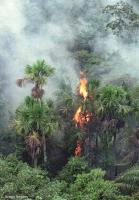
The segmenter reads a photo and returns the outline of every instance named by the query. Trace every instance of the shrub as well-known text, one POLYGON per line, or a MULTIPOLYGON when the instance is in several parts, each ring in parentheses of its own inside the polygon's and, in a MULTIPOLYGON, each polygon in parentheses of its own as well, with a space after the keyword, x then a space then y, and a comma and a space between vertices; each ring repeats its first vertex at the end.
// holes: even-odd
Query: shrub
POLYGON ((85 173, 83 172, 88 172, 89 170, 88 165, 84 157, 72 157, 68 162, 61 172, 59 174, 59 178, 62 180, 66 181, 68 183, 73 183, 76 178, 77 175, 80 174, 85 173))

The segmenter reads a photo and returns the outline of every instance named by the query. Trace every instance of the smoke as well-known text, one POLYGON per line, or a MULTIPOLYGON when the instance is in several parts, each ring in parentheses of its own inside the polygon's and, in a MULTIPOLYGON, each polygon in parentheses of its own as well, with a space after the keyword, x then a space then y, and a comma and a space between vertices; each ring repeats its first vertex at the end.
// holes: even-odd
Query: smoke
MULTIPOLYGON (((130 42, 122 40, 111 32, 107 33, 105 37, 103 35, 96 38, 96 44, 94 50, 105 54, 106 58, 110 58, 110 66, 111 70, 108 74, 104 74, 102 78, 103 83, 108 83, 112 81, 122 77, 126 77, 125 75, 130 78, 133 84, 138 82, 139 78, 139 50, 139 35, 138 37, 139 30, 136 30, 136 32, 132 31, 132 36, 135 40, 132 41, 134 42, 130 42)), ((139 14, 139 2, 130 0, 123 0, 122 2, 128 3, 133 7, 134 11, 135 12, 139 14)), ((106 0, 102 3, 104 7, 108 5, 115 4, 119 2, 121 2, 121 0, 106 0)), ((122 34, 127 35, 126 31, 122 34)), ((107 21, 108 24, 108 18, 104 23, 107 21)))
POLYGON ((116 52, 120 55, 120 61, 116 60, 112 62, 113 68, 109 75, 102 76, 102 79, 107 81, 125 74, 129 74, 134 77, 138 77, 139 63, 139 48, 137 44, 131 44, 131 45, 122 43, 117 37, 110 34, 105 35, 105 17, 103 15, 102 10, 106 5, 119 2, 116 0, 73 0, 69 1, 65 0, 39 0, 35 1, 31 0, 14 0, 10 1, 6 0, 0 0, 0 58, 1 62, 0 66, 1 74, 5 71, 7 78, 7 83, 5 87, 6 94, 10 101, 10 102, 14 109, 30 91, 29 87, 21 89, 17 87, 15 83, 16 79, 23 77, 24 67, 25 65, 30 64, 41 58, 45 60, 56 69, 55 74, 48 82, 46 89, 46 96, 52 96, 54 92, 57 88, 58 84, 61 79, 71 83, 73 90, 75 90, 78 80, 79 72, 78 65, 74 58, 71 50, 73 47, 78 35, 82 33, 88 32, 92 33, 95 37, 89 41, 90 48, 98 52, 104 52, 106 57, 116 52))
MULTIPOLYGON (((115 63, 114 60, 111 64, 112 68, 113 67, 109 75, 110 76, 106 75, 103 78, 109 82, 109 81, 125 75, 126 74, 130 75, 133 79, 139 79, 139 55, 139 48, 138 44, 135 43, 131 44, 122 43, 116 36, 112 35, 108 35, 103 41, 103 43, 101 40, 101 44, 104 48, 102 49, 106 52, 105 53, 116 58, 115 63), (115 52, 115 56, 113 55, 115 52)), ((97 50, 100 48, 100 44, 98 41, 97 50)))
POLYGON ((42 8, 44 4, 43 1, 29 1, 13 0, 12 2, 1 0, 0 15, 0 45, 1 43, 0 53, 1 59, 6 61, 5 66, 0 67, 6 72, 9 84, 9 86, 6 90, 9 97, 15 107, 22 100, 25 95, 29 93, 30 88, 27 89, 29 90, 17 88, 15 83, 17 78, 23 77, 24 65, 31 64, 38 59, 45 59, 48 63, 56 68, 55 76, 48 84, 47 89, 47 96, 51 95, 55 87, 57 87, 58 81, 63 78, 71 82, 72 87, 74 88, 78 79, 76 69, 76 65, 75 61, 68 50, 68 44, 72 45, 74 38, 73 30, 71 29, 70 25, 65 18, 66 14, 61 14, 62 11, 60 7, 58 9, 55 5, 67 5, 66 1, 61 2, 59 1, 51 3, 51 1, 47 1, 48 11, 53 14, 48 20, 42 13, 43 9, 42 8))

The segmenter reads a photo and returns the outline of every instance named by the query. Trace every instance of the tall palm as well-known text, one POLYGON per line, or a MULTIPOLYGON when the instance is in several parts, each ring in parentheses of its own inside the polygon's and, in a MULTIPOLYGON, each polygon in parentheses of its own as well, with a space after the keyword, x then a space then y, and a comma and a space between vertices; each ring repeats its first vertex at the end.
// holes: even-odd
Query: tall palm
POLYGON ((44 90, 42 88, 46 83, 49 76, 53 75, 54 71, 54 67, 53 69, 50 65, 46 64, 45 60, 37 60, 33 65, 29 65, 25 66, 25 72, 24 70, 25 76, 23 79, 18 79, 17 81, 17 85, 20 86, 20 87, 29 82, 30 82, 35 85, 34 86, 32 89, 32 94, 31 94, 33 98, 37 99, 41 99, 42 98, 44 94, 44 90))
MULTIPOLYGON (((33 135, 34 137, 34 132, 38 134, 42 137, 43 152, 44 158, 44 162, 45 164, 47 160, 46 151, 46 135, 49 135, 53 133, 56 129, 58 125, 55 112, 54 111, 54 106, 52 102, 50 101, 42 102, 44 101, 39 102, 30 97, 26 97, 25 102, 25 103, 20 106, 19 107, 16 111, 15 118, 15 122, 14 124, 17 131, 21 134, 21 133, 25 136, 26 140, 26 143, 29 144, 29 141, 27 143, 27 139, 29 139, 31 142, 32 136, 33 135)), ((36 138, 36 140, 38 144, 38 138, 36 138)))
POLYGON ((131 108, 129 96, 127 91, 126 91, 121 87, 114 86, 110 85, 103 87, 99 92, 98 94, 96 103, 97 107, 97 112, 99 117, 103 123, 104 127, 104 129, 107 128, 113 133, 113 141, 114 145, 116 141, 116 136, 117 130, 122 127, 124 123, 121 122, 121 119, 123 122, 123 118, 127 116, 131 111, 131 108))
POLYGON ((42 113, 41 114, 40 122, 39 126, 41 131, 42 138, 43 150, 44 159, 44 163, 45 165, 47 161, 46 146, 46 136, 50 135, 55 132, 58 126, 57 116, 54 110, 54 106, 52 102, 50 101, 49 100, 46 104, 44 103, 41 104, 42 113))
POLYGON ((22 79, 18 79, 17 81, 17 85, 21 87, 22 86, 26 83, 31 82, 34 86, 32 89, 32 94, 31 92, 32 99, 28 97, 24 105, 18 109, 17 108, 16 117, 16 126, 22 133, 22 131, 28 134, 31 131, 38 131, 38 132, 42 137, 43 143, 42 141, 43 147, 44 157, 44 161, 46 164, 46 132, 47 134, 53 131, 56 124, 56 123, 55 119, 53 122, 52 112, 53 114, 52 108, 50 103, 44 103, 42 97, 43 99, 44 91, 43 86, 47 83, 47 78, 53 74, 54 73, 54 69, 43 60, 38 60, 37 62, 32 65, 27 65, 25 68, 25 77, 22 79))

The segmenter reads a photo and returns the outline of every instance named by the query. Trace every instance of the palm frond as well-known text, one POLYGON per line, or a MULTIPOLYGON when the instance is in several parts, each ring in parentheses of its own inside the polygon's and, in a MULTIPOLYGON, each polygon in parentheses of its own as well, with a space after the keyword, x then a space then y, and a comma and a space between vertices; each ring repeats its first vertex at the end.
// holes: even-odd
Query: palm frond
POLYGON ((138 165, 134 167, 132 167, 132 168, 128 170, 116 179, 116 182, 120 190, 126 194, 130 194, 130 195, 135 193, 139 191, 139 165, 138 165))

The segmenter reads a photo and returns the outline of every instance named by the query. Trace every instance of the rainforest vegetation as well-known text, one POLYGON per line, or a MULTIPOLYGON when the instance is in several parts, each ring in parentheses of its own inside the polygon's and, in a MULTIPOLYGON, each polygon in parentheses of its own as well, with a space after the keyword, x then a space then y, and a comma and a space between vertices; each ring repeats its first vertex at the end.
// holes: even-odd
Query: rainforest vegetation
MULTIPOLYGON (((97 34, 106 35, 110 33, 124 44, 132 44, 138 42, 139 25, 139 10, 134 8, 130 2, 121 1, 111 5, 107 5, 101 9, 99 14, 92 19, 89 15, 90 25, 85 31, 78 31, 74 40, 74 44, 68 48, 78 67, 77 70, 78 78, 75 91, 69 82, 62 79, 58 81, 55 93, 52 97, 48 97, 49 88, 47 85, 49 81, 57 72, 56 66, 50 65, 46 58, 42 59, 38 57, 33 63, 27 63, 21 77, 16 77, 16 86, 23 94, 27 87, 30 91, 30 95, 25 96, 21 103, 17 105, 14 113, 10 108, 10 100, 6 99, 7 73, 0 73, 0 199, 46 200, 139 200, 139 83, 138 78, 133 78, 128 74, 118 76, 114 76, 109 79, 108 75, 115 66, 113 63, 120 62, 119 54, 117 53, 105 56, 105 52, 98 51, 90 47, 90 40, 95 46, 95 41, 97 34), (106 77, 104 81, 103 76, 106 77)), ((77 23, 76 19, 83 13, 87 13, 87 7, 84 7, 82 11, 75 8, 72 8, 72 18, 70 19, 73 27, 77 23)), ((134 1, 135 5, 139 5, 139 1, 134 1)))

